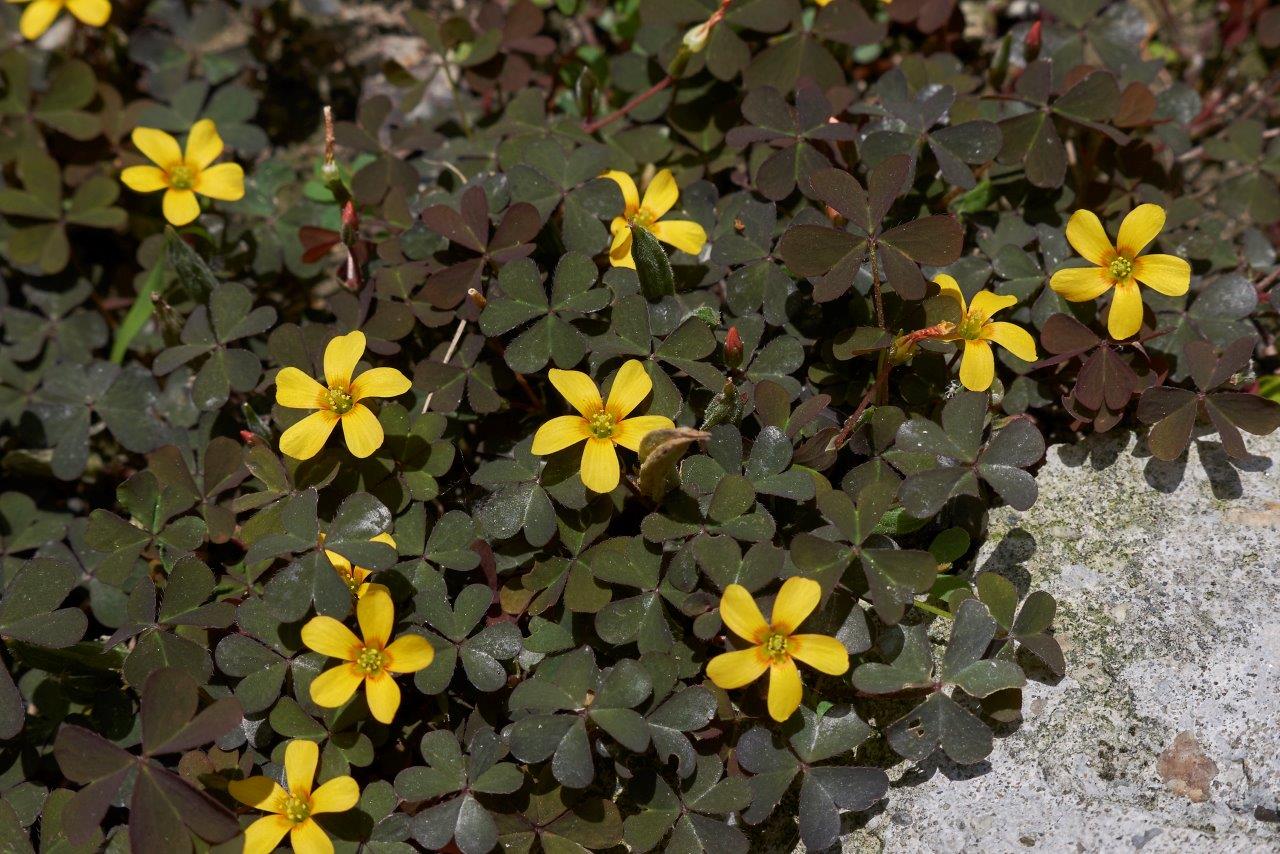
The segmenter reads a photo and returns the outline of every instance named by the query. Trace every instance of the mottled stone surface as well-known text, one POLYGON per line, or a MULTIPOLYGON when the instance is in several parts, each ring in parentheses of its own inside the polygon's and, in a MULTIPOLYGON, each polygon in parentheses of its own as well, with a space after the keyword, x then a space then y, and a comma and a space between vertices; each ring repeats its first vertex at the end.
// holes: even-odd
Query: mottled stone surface
POLYGON ((1024 721, 1001 739, 988 761, 966 768, 942 762, 899 776, 882 811, 848 820, 844 851, 1168 851, 1227 852, 1280 851, 1280 502, 1280 438, 1249 439, 1256 457, 1232 465, 1214 440, 1197 441, 1184 465, 1159 463, 1128 435, 1051 448, 1039 477, 1040 499, 1026 514, 1003 507, 992 512, 991 535, 978 558, 978 568, 1001 572, 1021 587, 1048 589, 1060 602, 1056 627, 1067 654, 1069 674, 1056 685, 1033 683, 1025 690, 1024 721))

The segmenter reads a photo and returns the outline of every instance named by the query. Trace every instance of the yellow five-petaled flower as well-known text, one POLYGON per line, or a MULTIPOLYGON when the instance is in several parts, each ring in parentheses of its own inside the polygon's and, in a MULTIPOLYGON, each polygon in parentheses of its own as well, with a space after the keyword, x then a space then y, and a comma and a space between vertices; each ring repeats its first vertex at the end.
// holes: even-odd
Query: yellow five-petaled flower
POLYGON ((102 27, 110 17, 111 7, 108 0, 8 0, 9 3, 18 4, 29 3, 19 20, 19 29, 23 37, 29 40, 35 40, 41 37, 50 27, 64 8, 76 19, 89 26, 102 27))
POLYGON ((802 683, 795 660, 801 661, 824 673, 840 676, 849 669, 849 656, 843 645, 833 637, 815 634, 796 634, 796 629, 815 609, 821 596, 821 586, 811 579, 792 577, 784 582, 774 602, 771 623, 766 621, 746 588, 731 583, 722 594, 719 613, 729 629, 752 644, 750 648, 718 655, 709 662, 706 671, 714 684, 725 690, 740 688, 754 681, 768 670, 770 674, 767 705, 770 716, 778 722, 787 720, 801 703, 802 683))
MULTIPOLYGON (((369 569, 353 565, 349 559, 334 551, 325 549, 325 554, 336 571, 345 584, 357 598, 364 596, 370 585, 366 580, 371 573, 369 569)), ((371 542, 383 543, 395 549, 397 544, 390 534, 382 533, 370 538, 371 542)), ((326 538, 325 534, 321 533, 318 540, 322 546, 326 538)))
POLYGON ((658 239, 692 255, 700 254, 707 238, 705 230, 696 222, 684 220, 659 220, 678 202, 679 190, 670 169, 663 169, 652 178, 641 202, 636 185, 629 175, 620 171, 607 171, 601 177, 614 181, 620 188, 624 202, 624 213, 611 221, 612 242, 609 251, 610 265, 636 268, 632 253, 632 226, 643 228, 658 239))
POLYGON ((162 130, 140 127, 133 130, 131 137, 136 147, 156 165, 131 166, 122 171, 121 181, 134 192, 146 193, 164 190, 162 209, 166 220, 176 226, 186 225, 199 217, 200 209, 196 194, 219 200, 236 201, 244 197, 244 171, 237 163, 210 164, 222 153, 223 143, 212 120, 204 119, 192 126, 188 135, 185 150, 180 149, 176 139, 162 130))
POLYGON ((363 638, 359 639, 340 621, 328 616, 315 616, 301 630, 301 641, 312 650, 344 662, 312 680, 310 691, 312 701, 323 708, 336 708, 347 702, 363 682, 369 707, 375 719, 385 724, 392 723, 402 695, 393 675, 411 673, 427 668, 434 660, 434 649, 424 637, 407 633, 391 642, 390 637, 394 624, 394 606, 386 587, 372 583, 356 603, 357 617, 363 638))
POLYGON ((994 356, 991 344, 1000 344, 1020 359, 1029 362, 1036 361, 1037 355, 1034 338, 1026 331, 1013 323, 989 320, 995 313, 1016 304, 1017 298, 1012 295, 999 295, 985 290, 975 294, 972 303, 968 305, 956 280, 948 274, 938 274, 933 281, 940 286, 941 294, 954 298, 959 304, 961 317, 952 335, 946 336, 944 340, 963 342, 960 376, 962 384, 971 391, 987 391, 994 381, 994 356))
POLYGON ((1098 217, 1090 211, 1077 210, 1068 221, 1066 238, 1080 255, 1097 266, 1090 268, 1066 268, 1053 273, 1050 283, 1052 289, 1069 301, 1086 301, 1096 298, 1110 289, 1115 289, 1108 318, 1108 332, 1115 339, 1125 339, 1140 330, 1144 303, 1137 282, 1169 296, 1180 296, 1188 291, 1190 279, 1190 264, 1183 259, 1167 254, 1138 255, 1161 232, 1167 216, 1162 207, 1150 203, 1140 205, 1127 215, 1121 223, 1116 246, 1112 245, 1098 217))
POLYGON ((582 372, 553 369, 549 371, 550 382, 580 414, 555 417, 542 425, 535 435, 531 450, 534 455, 548 455, 585 441, 580 470, 584 485, 595 492, 610 493, 620 483, 620 468, 615 446, 620 445, 632 451, 638 451, 641 439, 653 429, 671 429, 675 425, 669 417, 653 415, 627 417, 651 392, 652 382, 639 361, 630 360, 622 366, 615 378, 606 404, 592 379, 582 372))
POLYGON ((384 367, 370 369, 354 379, 352 375, 365 349, 365 336, 359 330, 333 338, 327 345, 324 356, 325 387, 294 366, 283 368, 276 376, 276 402, 283 407, 318 410, 289 427, 281 436, 280 451, 288 456, 303 460, 313 457, 324 445, 335 426, 341 421, 347 446, 353 455, 364 459, 383 444, 384 432, 377 418, 361 400, 374 397, 393 397, 405 393, 411 386, 409 379, 397 369, 384 367))
POLYGON ((271 814, 258 819, 245 830, 243 854, 270 854, 288 832, 290 844, 296 854, 332 854, 334 848, 326 833, 313 818, 316 814, 344 812, 354 807, 359 799, 359 789, 355 779, 346 775, 333 778, 313 790, 313 784, 318 762, 319 751, 316 742, 293 739, 285 748, 285 775, 287 790, 274 780, 262 775, 228 782, 228 790, 238 801, 271 814))

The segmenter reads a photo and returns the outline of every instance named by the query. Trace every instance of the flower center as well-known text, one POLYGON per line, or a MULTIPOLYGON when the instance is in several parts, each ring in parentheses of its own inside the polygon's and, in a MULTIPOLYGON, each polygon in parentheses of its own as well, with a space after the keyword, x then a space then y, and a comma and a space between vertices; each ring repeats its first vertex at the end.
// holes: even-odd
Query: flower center
POLYGON ((190 190, 194 187, 195 176, 192 169, 184 164, 176 166, 170 169, 168 176, 170 185, 173 189, 182 190, 190 190))
POLYGON ((613 435, 615 424, 615 420, 613 416, 607 412, 602 411, 588 419, 588 429, 595 438, 602 439, 608 439, 613 435))
POLYGON ((374 675, 382 671, 386 662, 386 656, 382 650, 371 647, 366 647, 361 650, 355 662, 358 669, 366 675, 374 675))
POLYGON ((1109 265, 1109 273, 1115 279, 1121 281, 1128 279, 1133 270, 1133 260, 1121 256, 1114 259, 1109 265))
POLYGON ((352 396, 348 391, 336 388, 328 388, 327 397, 330 408, 339 415, 345 414, 351 410, 354 404, 352 396))
POLYGON ((983 326, 985 325, 987 318, 979 314, 969 314, 956 328, 955 333, 957 336, 967 340, 975 340, 980 338, 983 326))
POLYGON ((788 645, 787 636, 773 631, 766 639, 762 645, 767 655, 775 662, 781 661, 787 657, 787 649, 788 645))
POLYGON ((642 227, 647 229, 654 223, 654 216, 647 210, 642 208, 630 217, 629 221, 631 225, 642 227))
POLYGON ((295 824, 298 824, 304 821, 310 816, 311 810, 310 800, 292 795, 285 799, 282 813, 286 819, 295 824))

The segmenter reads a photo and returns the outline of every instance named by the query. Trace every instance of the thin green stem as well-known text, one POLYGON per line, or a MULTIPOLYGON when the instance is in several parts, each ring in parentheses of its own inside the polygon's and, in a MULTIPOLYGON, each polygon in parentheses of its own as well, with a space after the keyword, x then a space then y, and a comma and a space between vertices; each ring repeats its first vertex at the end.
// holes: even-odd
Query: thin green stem
POLYGON ((913 601, 914 606, 928 613, 948 619, 953 619, 953 615, 947 611, 928 604, 922 601, 913 601))

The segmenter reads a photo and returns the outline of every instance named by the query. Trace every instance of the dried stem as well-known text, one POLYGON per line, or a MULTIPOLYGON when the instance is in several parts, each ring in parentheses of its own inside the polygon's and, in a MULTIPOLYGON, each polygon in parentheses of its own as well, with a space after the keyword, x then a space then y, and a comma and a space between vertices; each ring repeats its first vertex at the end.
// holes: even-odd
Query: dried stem
MULTIPOLYGON (((448 364, 455 352, 458 346, 468 321, 463 317, 459 322, 449 346, 443 359, 442 364, 448 364)), ((419 414, 426 414, 434 394, 434 390, 426 396, 419 414)))

